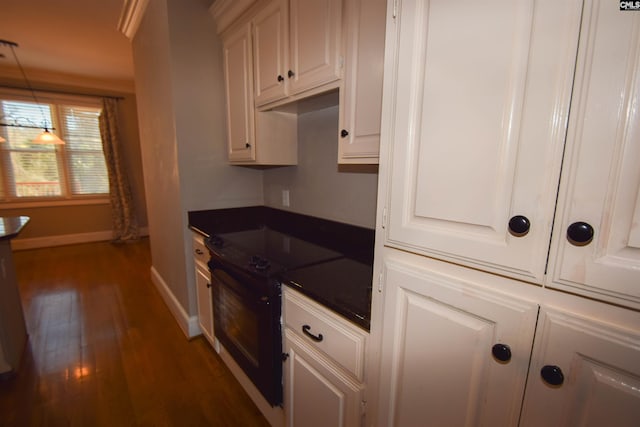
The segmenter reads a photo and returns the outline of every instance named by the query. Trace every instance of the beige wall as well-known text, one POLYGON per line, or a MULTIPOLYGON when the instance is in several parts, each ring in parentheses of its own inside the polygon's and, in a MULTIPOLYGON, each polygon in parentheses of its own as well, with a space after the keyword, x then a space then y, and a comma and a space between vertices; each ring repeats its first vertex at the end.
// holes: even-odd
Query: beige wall
POLYGON ((377 167, 364 165, 338 166, 337 162, 338 150, 338 106, 301 114, 298 118, 298 166, 278 168, 265 171, 264 178, 265 203, 272 207, 375 229, 375 220, 377 189, 377 167), (286 188, 290 194, 290 207, 282 207, 282 192, 286 188))
POLYGON ((221 45, 211 16, 208 11, 211 0, 162 0, 148 3, 144 16, 133 40, 133 48, 144 176, 146 192, 152 257, 152 273, 155 282, 182 327, 195 325, 196 303, 194 268, 191 252, 191 232, 188 228, 187 214, 189 210, 209 209, 262 204, 262 173, 258 171, 230 167, 226 161, 224 103, 221 45))
MULTIPOLYGON (((98 204, 45 207, 22 207, 9 209, 0 204, 0 216, 26 215, 32 218, 30 223, 13 243, 15 248, 72 243, 79 240, 109 237, 112 229, 110 204, 98 204), (70 234, 75 238, 69 239, 70 234)), ((133 86, 118 82, 101 81, 74 76, 37 72, 32 82, 33 87, 44 90, 48 89, 73 93, 124 97, 119 102, 120 132, 126 156, 126 164, 132 187, 132 192, 137 210, 138 221, 142 228, 147 228, 147 220, 141 158, 135 95, 132 91, 133 86)), ((4 74, 0 68, 0 84, 18 86, 23 83, 11 77, 8 71, 4 74)))

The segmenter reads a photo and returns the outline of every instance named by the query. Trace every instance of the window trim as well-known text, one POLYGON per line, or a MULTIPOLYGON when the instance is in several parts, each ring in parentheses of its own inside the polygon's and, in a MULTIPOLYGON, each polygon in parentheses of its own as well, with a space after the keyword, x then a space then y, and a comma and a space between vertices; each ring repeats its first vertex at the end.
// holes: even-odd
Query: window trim
MULTIPOLYGON (((109 192, 102 194, 85 194, 73 195, 71 191, 67 158, 67 154, 64 150, 56 147, 55 151, 58 164, 64 166, 60 172, 64 194, 60 196, 27 197, 4 199, 0 198, 0 208, 7 209, 64 206, 106 204, 110 203, 110 196, 109 192)), ((64 94, 35 90, 38 103, 56 104, 55 113, 51 116, 57 134, 61 123, 59 105, 67 105, 94 108, 102 108, 101 98, 90 95, 80 95, 64 94)), ((0 99, 35 103, 34 98, 28 90, 0 86, 0 99)))
POLYGON ((86 196, 70 198, 45 198, 34 200, 34 199, 15 201, 0 201, 0 209, 24 209, 49 207, 72 206, 111 204, 108 195, 106 197, 102 196, 86 196))

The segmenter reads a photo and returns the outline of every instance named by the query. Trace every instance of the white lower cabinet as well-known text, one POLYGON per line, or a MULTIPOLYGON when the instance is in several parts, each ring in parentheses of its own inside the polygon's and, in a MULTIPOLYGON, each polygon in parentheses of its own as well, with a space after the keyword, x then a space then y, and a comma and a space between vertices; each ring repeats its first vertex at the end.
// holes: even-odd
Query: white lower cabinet
POLYGON ((584 313, 575 313, 554 307, 542 307, 537 331, 521 421, 521 426, 637 426, 640 422, 640 337, 638 333, 639 315, 608 306, 607 311, 619 311, 615 324, 592 319, 600 303, 585 302, 594 306, 583 309, 584 313))
POLYGON ((361 406, 363 386, 347 375, 332 361, 325 357, 303 341, 300 336, 289 329, 285 329, 285 352, 289 355, 285 365, 285 406, 287 426, 321 427, 330 426, 356 426, 361 424, 361 406))
POLYGON ((398 426, 431 425, 439 426, 488 425, 511 426, 636 426, 640 417, 640 313, 508 279, 408 254, 395 254, 390 249, 383 267, 384 300, 381 348, 377 385, 379 392, 379 410, 371 425, 398 426))
POLYGON ((213 311, 212 302, 211 277, 207 264, 209 256, 201 235, 194 233, 193 238, 193 244, 195 271, 195 277, 197 297, 198 321, 202 333, 212 346, 214 345, 213 311))
POLYGON ((539 305, 529 301, 479 287, 468 279, 460 279, 406 264, 391 262, 384 267, 386 293, 383 332, 382 363, 379 388, 381 395, 379 425, 398 426, 430 425, 437 426, 490 425, 502 426, 515 425, 519 416, 539 305))
POLYGON ((291 427, 362 426, 364 414, 364 388, 363 377, 364 347, 366 343, 367 333, 295 291, 286 288, 283 293, 284 335, 284 351, 287 356, 283 366, 284 378, 284 402, 286 425, 291 427))

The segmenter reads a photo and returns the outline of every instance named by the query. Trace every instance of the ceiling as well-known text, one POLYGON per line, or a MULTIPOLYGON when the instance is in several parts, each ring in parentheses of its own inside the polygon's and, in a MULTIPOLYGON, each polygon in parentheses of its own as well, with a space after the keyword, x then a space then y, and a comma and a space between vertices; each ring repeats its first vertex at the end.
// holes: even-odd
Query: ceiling
MULTIPOLYGON (((1 0, 0 5, 0 39, 8 40, 19 44, 15 51, 19 60, 28 75, 40 73, 57 73, 94 79, 133 82, 133 64, 130 41, 118 29, 119 18, 123 8, 124 0, 1 0)), ((5 46, 0 46, 0 68, 17 67, 10 49, 5 46)))

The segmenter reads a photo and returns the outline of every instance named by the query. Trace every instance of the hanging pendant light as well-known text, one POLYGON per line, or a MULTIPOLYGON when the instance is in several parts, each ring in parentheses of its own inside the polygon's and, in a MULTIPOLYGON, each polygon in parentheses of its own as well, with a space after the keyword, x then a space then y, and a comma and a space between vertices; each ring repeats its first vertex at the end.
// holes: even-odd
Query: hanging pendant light
MULTIPOLYGON (((43 129, 43 132, 39 134, 36 138, 32 140, 32 144, 41 144, 62 145, 66 143, 49 130, 56 130, 48 127, 44 112, 41 107, 35 92, 31 85, 21 64, 16 54, 15 49, 18 45, 17 43, 10 41, 0 39, 0 45, 4 45, 9 47, 12 53, 18 67, 33 98, 35 103, 39 106, 43 117, 43 126, 38 126, 24 125, 13 123, 9 124, 5 123, 0 123, 0 126, 8 126, 26 128, 34 128, 43 129)), ((4 142, 7 140, 0 136, 0 142, 4 142)))
POLYGON ((43 144, 62 145, 66 143, 56 135, 52 133, 46 128, 42 133, 41 133, 34 139, 32 141, 33 144, 43 144))

